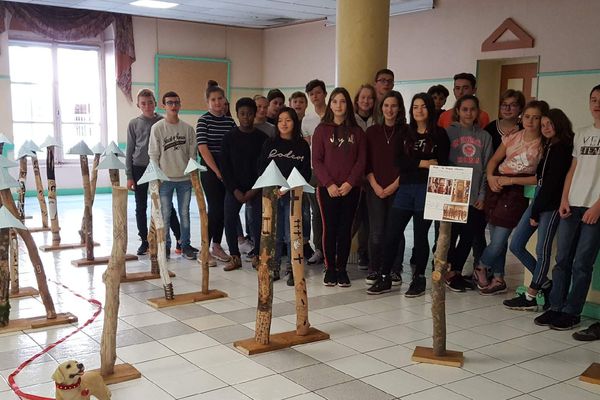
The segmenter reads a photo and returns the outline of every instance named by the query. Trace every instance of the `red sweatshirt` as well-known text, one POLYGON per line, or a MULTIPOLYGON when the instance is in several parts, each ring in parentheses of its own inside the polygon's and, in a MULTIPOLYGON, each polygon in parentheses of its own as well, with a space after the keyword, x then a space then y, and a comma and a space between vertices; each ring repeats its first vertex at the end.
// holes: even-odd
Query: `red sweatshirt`
POLYGON ((314 172, 319 182, 319 185, 327 187, 333 184, 340 185, 347 181, 353 187, 359 186, 364 178, 366 159, 366 144, 365 135, 361 128, 357 126, 352 128, 347 128, 343 126, 338 126, 333 124, 321 123, 316 127, 312 140, 312 156, 314 172), (338 130, 337 141, 333 138, 336 129, 338 130), (347 140, 344 140, 344 129, 348 132, 347 140))

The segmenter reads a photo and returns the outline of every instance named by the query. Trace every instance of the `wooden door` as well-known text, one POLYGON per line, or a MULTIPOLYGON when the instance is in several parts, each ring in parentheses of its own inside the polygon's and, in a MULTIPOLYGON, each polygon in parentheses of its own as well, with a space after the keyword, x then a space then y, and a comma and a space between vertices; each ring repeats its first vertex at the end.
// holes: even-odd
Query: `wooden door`
POLYGON ((503 93, 505 90, 510 89, 518 90, 522 91, 527 101, 533 100, 536 98, 537 90, 537 74, 538 68, 537 63, 526 63, 522 64, 503 65, 501 68, 500 93, 503 93))

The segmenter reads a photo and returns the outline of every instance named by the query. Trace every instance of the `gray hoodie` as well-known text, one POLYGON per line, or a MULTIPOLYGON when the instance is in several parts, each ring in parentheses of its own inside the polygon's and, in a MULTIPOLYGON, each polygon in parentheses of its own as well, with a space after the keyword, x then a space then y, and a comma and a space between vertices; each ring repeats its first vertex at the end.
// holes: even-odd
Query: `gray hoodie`
POLYGON ((197 156, 196 136, 193 127, 181 120, 175 124, 170 123, 163 119, 153 125, 151 129, 149 148, 148 152, 150 159, 158 163, 162 171, 173 181, 183 181, 191 179, 184 172, 190 158, 195 160, 197 156))
POLYGON ((132 170, 132 166, 147 167, 149 161, 148 148, 151 126, 163 118, 161 115, 155 114, 152 118, 148 118, 143 115, 141 115, 131 120, 128 126, 127 135, 126 160, 126 175, 128 179, 133 179, 132 170))
POLYGON ((468 129, 461 126, 458 122, 454 122, 446 129, 450 142, 449 161, 451 165, 462 167, 469 167, 473 169, 470 199, 470 205, 473 205, 478 200, 483 202, 485 198, 486 186, 486 166, 492 155, 492 139, 488 132, 476 125, 468 129))

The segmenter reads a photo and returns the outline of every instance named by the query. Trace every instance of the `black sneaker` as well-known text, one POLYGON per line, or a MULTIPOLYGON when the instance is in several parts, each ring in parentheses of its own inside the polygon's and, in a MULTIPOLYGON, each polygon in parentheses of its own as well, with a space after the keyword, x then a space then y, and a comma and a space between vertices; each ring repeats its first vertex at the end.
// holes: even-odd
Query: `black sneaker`
POLYGON ((465 292, 466 290, 462 276, 458 274, 454 274, 448 281, 445 282, 447 288, 448 287, 451 291, 456 292, 465 292))
POLYGON ((138 249, 137 250, 137 255, 144 255, 148 253, 149 243, 146 241, 142 241, 142 242, 138 249))
POLYGON ((294 272, 290 271, 288 273, 286 284, 288 286, 295 286, 294 278, 293 273, 294 272))
POLYGON ((399 286, 403 283, 402 278, 400 274, 396 272, 391 272, 391 274, 390 274, 392 286, 399 286))
POLYGON ((546 284, 546 287, 542 287, 541 290, 544 300, 543 310, 545 311, 549 309, 550 307, 550 295, 552 288, 552 281, 548 280, 546 284))
POLYGON ((513 299, 505 300, 504 299, 503 304, 506 308, 514 310, 531 311, 537 311, 538 309, 536 298, 531 299, 533 300, 528 300, 524 292, 513 299))
POLYGON ((349 287, 351 286, 351 282, 348 275, 346 270, 345 269, 343 270, 337 271, 337 283, 339 287, 349 287))
POLYGON ((249 251, 246 255, 246 261, 252 261, 252 260, 256 255, 257 257, 256 250, 254 248, 253 249, 249 251))
POLYGON ((379 276, 378 272, 372 271, 374 272, 370 272, 365 279, 365 283, 368 285, 374 285, 377 281, 379 277, 379 276))
POLYGON ((197 258, 198 251, 190 246, 186 246, 186 247, 182 249, 182 251, 183 257, 189 260, 193 260, 197 258))
POLYGON ((368 268, 369 263, 369 259, 367 255, 365 254, 359 254, 358 257, 358 269, 361 270, 367 270, 368 268))
POLYGON ((311 258, 313 256, 314 252, 314 251, 311 246, 310 243, 305 243, 303 247, 303 255, 305 260, 307 260, 311 258))
POLYGON ((367 288, 367 293, 372 295, 376 295, 390 292, 391 290, 392 284, 391 277, 389 276, 381 276, 368 290, 367 288))
POLYGON ((474 282, 473 281, 472 276, 462 276, 463 275, 460 276, 463 281, 463 285, 466 290, 476 290, 477 288, 474 282))
POLYGON ((166 259, 169 260, 170 258, 170 248, 166 248, 166 259))
POLYGON ((188 248, 197 253, 199 252, 199 249, 196 248, 190 245, 188 245, 188 248))
POLYGON ((418 277, 414 277, 408 289, 405 293, 405 297, 412 298, 422 296, 425 294, 426 284, 426 279, 423 275, 418 277))
POLYGON ((334 268, 326 268, 324 276, 323 284, 326 286, 336 286, 337 284, 337 277, 336 272, 334 268))
POLYGON ((273 272, 273 281, 277 281, 280 280, 280 271, 279 269, 275 269, 273 272))
POLYGON ((580 317, 572 314, 562 313, 563 314, 553 320, 550 325, 551 329, 560 331, 569 330, 573 329, 579 326, 581 321, 580 317))
POLYGON ((553 322, 555 320, 563 314, 563 313, 558 311, 548 310, 541 315, 537 317, 534 319, 534 323, 539 326, 550 326, 553 322))

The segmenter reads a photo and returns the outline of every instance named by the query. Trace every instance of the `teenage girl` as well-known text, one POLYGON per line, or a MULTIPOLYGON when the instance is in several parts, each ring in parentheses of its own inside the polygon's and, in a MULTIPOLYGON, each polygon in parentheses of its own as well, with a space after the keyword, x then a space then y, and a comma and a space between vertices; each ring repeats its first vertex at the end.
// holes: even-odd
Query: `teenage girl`
POLYGON ((491 135, 494 150, 495 152, 502 142, 502 137, 507 136, 522 129, 520 122, 520 117, 525 105, 525 98, 522 92, 508 88, 500 97, 499 102, 499 119, 493 121, 483 128, 491 135))
POLYGON ((366 132, 367 128, 371 126, 376 122, 373 119, 374 107, 376 96, 375 88, 369 84, 362 84, 354 98, 354 105, 356 121, 359 127, 366 132))
POLYGON ((364 174, 366 155, 366 145, 363 131, 356 123, 351 97, 345 88, 336 88, 331 93, 324 117, 315 130, 312 140, 313 169, 319 183, 317 193, 323 221, 323 243, 326 270, 324 278, 324 285, 346 287, 351 285, 346 269, 351 243, 351 228, 360 193, 360 185, 364 174))

